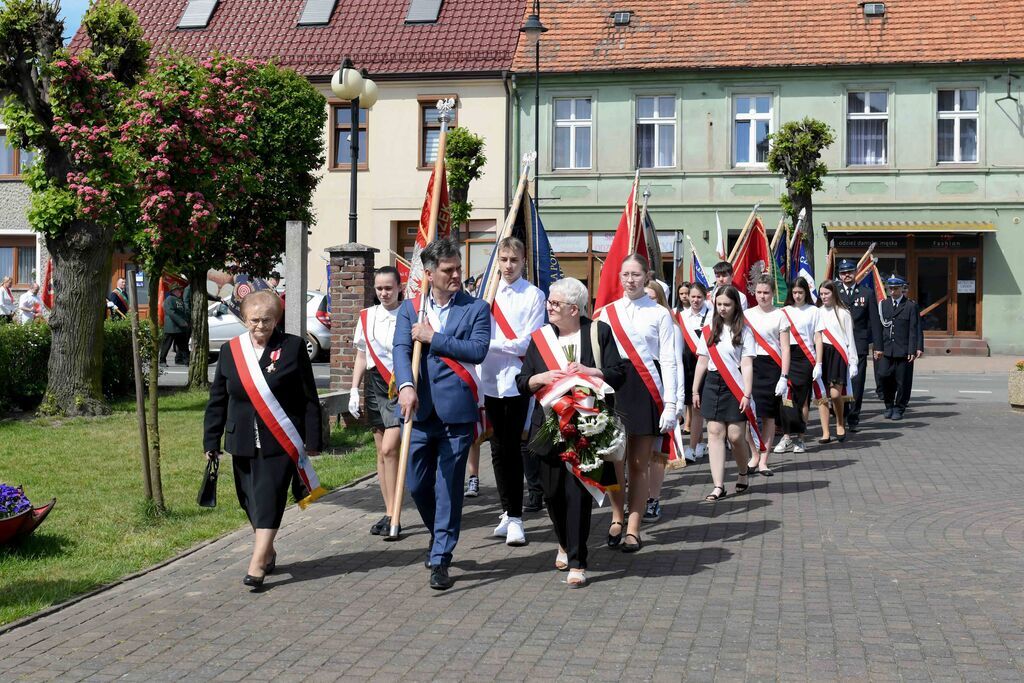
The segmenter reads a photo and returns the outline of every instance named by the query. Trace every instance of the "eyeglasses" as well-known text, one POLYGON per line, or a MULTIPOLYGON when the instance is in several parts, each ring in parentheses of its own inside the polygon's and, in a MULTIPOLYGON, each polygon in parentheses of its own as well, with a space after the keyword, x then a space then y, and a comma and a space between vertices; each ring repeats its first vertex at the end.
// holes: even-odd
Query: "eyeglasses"
POLYGON ((564 306, 569 305, 576 305, 569 302, 559 301, 548 299, 546 302, 546 307, 560 309, 564 306))
POLYGON ((277 321, 273 318, 250 318, 246 320, 246 324, 253 327, 264 326, 273 326, 277 321))

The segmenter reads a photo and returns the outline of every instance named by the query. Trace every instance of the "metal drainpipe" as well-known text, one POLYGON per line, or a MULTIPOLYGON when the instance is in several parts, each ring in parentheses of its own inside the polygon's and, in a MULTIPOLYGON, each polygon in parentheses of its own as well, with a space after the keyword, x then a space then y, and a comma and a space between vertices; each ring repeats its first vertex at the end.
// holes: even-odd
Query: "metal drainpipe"
MULTIPOLYGON (((515 127, 514 142, 515 152, 508 167, 516 170, 515 181, 518 183, 521 166, 521 122, 520 99, 517 84, 516 75, 512 74, 510 79, 511 85, 511 89, 515 102, 513 123, 515 127)), ((508 187, 506 191, 506 207, 508 207, 511 200, 508 187)))
POLYGON ((509 183, 510 175, 509 171, 510 167, 508 156, 512 138, 511 129, 512 106, 509 82, 509 72, 506 70, 502 70, 502 81, 506 95, 505 128, 505 143, 506 157, 504 167, 504 183, 503 192, 504 206, 506 210, 510 202, 510 190, 509 183))

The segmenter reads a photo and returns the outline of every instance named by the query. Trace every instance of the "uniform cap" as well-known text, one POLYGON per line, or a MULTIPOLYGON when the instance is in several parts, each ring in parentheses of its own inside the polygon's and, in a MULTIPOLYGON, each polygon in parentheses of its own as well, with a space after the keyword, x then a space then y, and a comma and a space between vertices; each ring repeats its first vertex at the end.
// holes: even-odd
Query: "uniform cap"
POLYGON ((838 270, 839 273, 854 271, 856 270, 856 263, 849 259, 843 259, 839 261, 838 270))
POLYGON ((901 277, 895 274, 892 274, 885 283, 890 287, 895 286, 906 286, 908 282, 901 277))

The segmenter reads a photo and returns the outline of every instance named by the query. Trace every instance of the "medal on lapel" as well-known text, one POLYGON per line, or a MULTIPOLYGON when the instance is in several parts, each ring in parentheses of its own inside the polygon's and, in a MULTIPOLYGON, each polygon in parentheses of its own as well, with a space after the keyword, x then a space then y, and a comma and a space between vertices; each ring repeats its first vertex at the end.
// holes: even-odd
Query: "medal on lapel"
POLYGON ((271 352, 270 359, 271 357, 271 363, 265 368, 265 372, 269 374, 276 371, 276 362, 280 357, 281 353, 281 349, 276 349, 271 352))

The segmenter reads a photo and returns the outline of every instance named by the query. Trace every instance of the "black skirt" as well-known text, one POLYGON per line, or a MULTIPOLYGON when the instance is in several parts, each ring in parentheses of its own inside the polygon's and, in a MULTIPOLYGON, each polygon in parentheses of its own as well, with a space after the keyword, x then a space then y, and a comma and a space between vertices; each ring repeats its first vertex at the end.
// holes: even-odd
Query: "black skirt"
POLYGON ((682 361, 684 370, 685 392, 685 406, 692 406, 692 387, 698 360, 697 355, 691 352, 688 346, 684 346, 682 361))
POLYGON ((798 345, 791 345, 791 356, 789 376, 789 380, 792 390, 792 406, 783 405, 781 412, 781 420, 784 433, 793 436, 798 436, 806 432, 806 423, 803 417, 803 408, 807 403, 811 394, 812 374, 813 368, 798 345))
POLYGON ((641 436, 646 435, 660 435, 660 419, 661 415, 648 389, 633 364, 627 361, 623 365, 625 369, 625 380, 623 386, 616 390, 616 411, 622 420, 627 435, 641 436))
POLYGON ((250 458, 239 457, 231 459, 237 496, 241 506, 246 513, 252 526, 258 529, 279 529, 286 505, 289 487, 297 473, 293 462, 287 454, 265 456, 258 449, 256 455, 250 458))
POLYGON ((781 398, 775 395, 775 389, 781 374, 781 369, 769 355, 759 355, 754 358, 753 367, 753 388, 752 395, 754 400, 756 416, 760 419, 769 419, 778 420, 781 406, 781 398))
POLYGON ((723 377, 716 371, 711 371, 707 373, 701 395, 701 404, 700 408, 702 416, 707 420, 728 423, 744 422, 746 418, 741 414, 739 403, 732 393, 723 377))
POLYGON ((367 372, 364 379, 365 403, 367 419, 372 428, 382 430, 399 427, 400 423, 397 413, 397 396, 392 399, 388 399, 388 386, 376 366, 367 372))
POLYGON ((843 358, 842 354, 831 344, 824 343, 823 348, 822 371, 822 379, 826 387, 837 386, 841 389, 845 388, 849 370, 847 362, 843 358))

